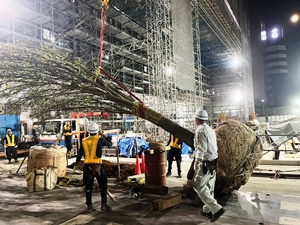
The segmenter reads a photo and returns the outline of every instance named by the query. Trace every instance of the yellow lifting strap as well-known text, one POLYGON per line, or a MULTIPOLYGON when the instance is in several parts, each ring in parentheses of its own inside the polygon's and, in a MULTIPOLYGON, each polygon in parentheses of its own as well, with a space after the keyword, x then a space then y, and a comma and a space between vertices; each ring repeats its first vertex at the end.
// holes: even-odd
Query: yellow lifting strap
POLYGON ((97 77, 101 75, 101 72, 103 68, 100 66, 99 66, 96 71, 96 76, 94 82, 96 82, 97 78, 97 77))
POLYGON ((108 9, 109 5, 109 0, 102 0, 102 6, 106 11, 108 9))

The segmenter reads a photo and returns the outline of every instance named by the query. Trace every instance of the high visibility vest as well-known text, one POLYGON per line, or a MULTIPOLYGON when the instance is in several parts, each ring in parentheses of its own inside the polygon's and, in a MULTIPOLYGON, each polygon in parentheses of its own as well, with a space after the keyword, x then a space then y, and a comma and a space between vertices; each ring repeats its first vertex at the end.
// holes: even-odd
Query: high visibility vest
POLYGON ((12 140, 11 140, 9 135, 6 135, 7 145, 9 147, 14 147, 15 145, 15 136, 14 135, 10 136, 12 137, 12 140))
POLYGON ((181 147, 181 146, 179 143, 178 145, 179 139, 177 138, 176 137, 174 141, 174 135, 171 135, 171 139, 170 144, 171 147, 180 149, 181 147))
POLYGON ((70 132, 65 132, 64 135, 67 136, 71 136, 72 134, 70 126, 64 125, 64 130, 66 130, 70 132))
POLYGON ((82 143, 85 155, 84 164, 102 164, 102 159, 97 157, 96 153, 97 149, 98 142, 100 138, 97 136, 91 136, 87 138, 84 138, 82 141, 82 143))

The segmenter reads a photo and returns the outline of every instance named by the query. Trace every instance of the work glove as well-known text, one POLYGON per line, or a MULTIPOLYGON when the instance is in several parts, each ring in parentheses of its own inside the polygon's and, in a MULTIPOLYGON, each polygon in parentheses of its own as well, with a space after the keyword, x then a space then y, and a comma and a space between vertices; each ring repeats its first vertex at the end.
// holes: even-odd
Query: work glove
POLYGON ((194 170, 196 174, 197 172, 200 168, 202 165, 202 161, 198 160, 200 159, 195 159, 194 166, 194 170))

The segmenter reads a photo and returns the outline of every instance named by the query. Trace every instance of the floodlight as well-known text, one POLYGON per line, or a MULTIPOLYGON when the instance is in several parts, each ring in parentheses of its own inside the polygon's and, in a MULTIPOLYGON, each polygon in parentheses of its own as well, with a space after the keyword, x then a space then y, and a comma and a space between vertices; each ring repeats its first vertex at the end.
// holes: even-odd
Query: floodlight
POLYGON ((300 19, 298 14, 294 14, 290 17, 292 18, 290 19, 292 23, 297 23, 299 20, 300 19))
POLYGON ((173 68, 169 66, 167 68, 166 66, 165 73, 166 71, 166 76, 171 76, 173 73, 173 68))
POLYGON ((231 97, 233 101, 238 102, 242 100, 243 98, 243 97, 239 90, 237 91, 235 91, 233 92, 231 97))

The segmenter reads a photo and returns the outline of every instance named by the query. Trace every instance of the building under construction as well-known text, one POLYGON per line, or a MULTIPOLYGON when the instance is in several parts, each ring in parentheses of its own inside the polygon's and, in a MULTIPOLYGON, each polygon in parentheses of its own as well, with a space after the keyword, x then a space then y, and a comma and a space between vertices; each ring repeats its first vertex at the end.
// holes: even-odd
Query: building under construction
MULTIPOLYGON (((87 112, 75 111, 67 118, 59 118, 55 123, 44 121, 49 129, 44 129, 40 136, 39 143, 54 141, 50 148, 34 145, 29 150, 25 139, 23 150, 11 134, 23 120, 19 117, 6 126, 4 119, 0 121, 0 133, 4 147, 0 149, 0 224, 100 224, 113 225, 132 224, 159 225, 180 224, 235 224, 300 224, 299 203, 300 196, 299 181, 299 142, 300 122, 296 121, 277 125, 244 123, 254 111, 251 49, 247 0, 58 0, 0 0, 0 53, 9 52, 0 61, 1 83, 10 91, 20 90, 19 95, 25 92, 14 83, 26 81, 24 73, 10 68, 9 53, 24 65, 21 69, 26 70, 28 55, 22 58, 20 53, 10 53, 9 48, 16 49, 16 45, 3 45, 4 42, 15 43, 26 40, 33 44, 41 42, 64 51, 91 66, 98 66, 98 70, 85 76, 78 70, 69 70, 67 78, 76 76, 88 78, 82 81, 91 81, 86 89, 92 90, 101 79, 97 77, 102 69, 124 85, 142 101, 135 105, 136 101, 131 102, 137 112, 150 108, 158 112, 154 115, 155 119, 151 120, 141 113, 134 114, 144 118, 105 112, 96 118, 105 132, 99 131, 98 124, 80 121, 80 116, 88 117, 87 112), (195 136, 195 110, 204 108, 209 113, 210 124, 221 122, 227 118, 236 118, 223 123, 208 135, 197 128, 195 136), (156 124, 165 126, 171 134, 169 146, 150 137, 149 133, 165 142, 169 134, 148 121, 160 120, 156 124), (72 140, 74 154, 65 148, 67 137, 72 140), (9 159, 10 153, 18 148, 19 158, 9 159), (175 144, 177 156, 169 154, 175 144), (72 118, 70 127, 63 122, 72 118), (166 169, 166 154, 168 159, 168 173, 166 169), (176 158, 177 171, 172 160, 176 158), (129 132, 120 132, 120 127, 129 132), (212 207, 209 203, 220 206, 212 207), (4 80, 10 77, 13 81, 4 80), (93 183, 96 177, 98 184, 93 183)), ((53 70, 55 75, 43 81, 41 91, 47 92, 47 82, 54 80, 59 82, 61 92, 50 93, 50 102, 55 102, 54 94, 65 92, 63 86, 74 81, 61 82, 62 73, 57 71, 67 70, 63 65, 61 70, 53 70)), ((65 97, 72 101, 83 91, 74 84, 75 94, 65 97)), ((0 117, 4 118, 8 111, 7 105, 0 105, 0 117)), ((35 78, 27 87, 36 97, 35 78)), ((35 131, 28 136, 33 144, 38 139, 35 131)), ((118 86, 111 86, 103 81, 102 87, 109 86, 110 90, 118 86)), ((38 113, 52 110, 44 109, 34 101, 39 106, 38 113)), ((54 65, 50 63, 45 67, 38 67, 45 75, 44 68, 54 65)), ((204 116, 198 115, 199 120, 207 120, 205 111, 204 116)), ((31 79, 32 72, 25 75, 31 79)), ((35 72, 36 61, 32 60, 35 72)), ((120 93, 115 99, 123 98, 120 93)), ((84 94, 80 104, 86 99, 84 94)))
MULTIPOLYGON (((101 12, 102 8, 101 1, 97 0, 1 0, 0 5, 0 42, 16 42, 20 40, 38 40, 65 50, 81 58, 86 62, 95 63, 102 59, 103 68, 119 81, 123 83, 146 103, 164 115, 175 120, 188 129, 194 129, 193 115, 197 109, 202 107, 208 111, 211 119, 216 121, 219 114, 244 120, 248 119, 254 109, 251 62, 250 37, 247 1, 229 0, 220 1, 214 0, 199 1, 195 0, 115 0, 111 1, 107 11, 104 26, 101 22, 103 16, 101 12), (100 60, 99 53, 100 37, 103 30, 105 35, 103 42, 103 53, 100 60)), ((151 129, 152 125, 142 122, 135 118, 133 124, 140 129, 151 129)), ((120 117, 114 115, 110 126, 120 126, 112 121, 120 121, 120 117)))

